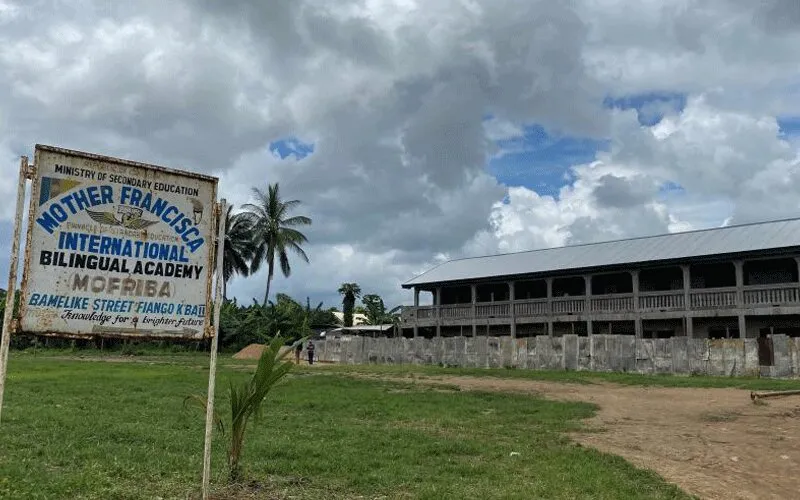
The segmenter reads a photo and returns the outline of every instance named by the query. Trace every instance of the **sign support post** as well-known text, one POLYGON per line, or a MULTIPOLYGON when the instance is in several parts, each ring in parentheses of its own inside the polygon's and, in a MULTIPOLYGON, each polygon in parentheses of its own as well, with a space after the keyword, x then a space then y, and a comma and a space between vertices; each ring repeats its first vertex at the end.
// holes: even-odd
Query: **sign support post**
POLYGON ((2 410, 10 340, 14 310, 15 294, 18 271, 18 259, 21 235, 21 229, 24 206, 24 201, 26 186, 26 181, 28 177, 28 157, 22 156, 20 162, 20 166, 14 226, 10 259, 6 301, 2 329, 2 340, 0 344, 0 415, 2 414, 2 410))
POLYGON ((223 274, 224 246, 225 242, 227 201, 223 198, 217 206, 217 214, 218 228, 216 251, 216 273, 214 313, 213 322, 213 336, 211 341, 208 389, 206 411, 205 436, 203 462, 202 491, 202 500, 207 500, 209 496, 209 491, 211 468, 211 447, 214 411, 215 387, 217 355, 219 334, 220 315, 222 302, 222 291, 224 279, 223 274))

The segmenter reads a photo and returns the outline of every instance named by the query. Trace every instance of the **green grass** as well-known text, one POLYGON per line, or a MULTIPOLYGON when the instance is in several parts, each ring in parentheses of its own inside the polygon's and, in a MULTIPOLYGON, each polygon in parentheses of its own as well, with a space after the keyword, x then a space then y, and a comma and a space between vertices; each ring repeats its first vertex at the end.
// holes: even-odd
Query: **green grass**
MULTIPOLYGON (((651 472, 636 468, 621 459, 573 444, 563 433, 580 428, 580 421, 596 410, 590 404, 554 402, 521 395, 462 392, 449 388, 356 379, 325 370, 298 370, 268 398, 264 420, 251 426, 243 457, 246 477, 257 481, 278 498, 284 493, 296 498, 497 498, 542 499, 690 498, 651 472)), ((185 395, 204 392, 207 379, 207 358, 179 356, 162 363, 115 363, 74 361, 16 354, 10 360, 6 398, 0 430, 0 498, 195 498, 199 489, 204 419, 201 411, 183 406, 185 395)), ((240 366, 222 364, 219 376, 218 408, 225 410, 228 379, 247 376, 240 366)), ((213 483, 220 488, 225 480, 225 443, 217 433, 213 452, 213 483)))
POLYGON ((425 365, 334 365, 320 365, 318 369, 333 373, 351 373, 392 376, 465 376, 488 377, 586 384, 593 383, 613 383, 625 385, 696 388, 737 388, 756 391, 767 390, 787 390, 800 389, 800 379, 776 379, 752 377, 728 377, 671 375, 667 374, 657 375, 645 375, 632 373, 604 372, 535 370, 496 368, 483 369, 479 368, 454 368, 425 365))

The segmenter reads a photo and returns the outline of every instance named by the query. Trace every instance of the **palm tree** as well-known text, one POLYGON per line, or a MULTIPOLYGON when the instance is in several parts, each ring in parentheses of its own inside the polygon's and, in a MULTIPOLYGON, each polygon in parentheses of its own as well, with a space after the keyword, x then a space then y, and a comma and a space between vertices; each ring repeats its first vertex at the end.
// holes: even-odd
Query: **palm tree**
POLYGON ((250 271, 255 273, 263 262, 267 262, 268 270, 267 285, 263 303, 266 307, 274 272, 275 257, 277 253, 281 270, 284 276, 288 277, 291 272, 288 251, 292 251, 308 262, 308 257, 300 245, 308 241, 305 235, 294 228, 303 225, 311 225, 311 219, 304 216, 290 216, 290 212, 300 204, 299 200, 282 201, 279 192, 279 187, 277 183, 268 186, 268 193, 263 192, 257 188, 252 188, 256 199, 255 203, 243 205, 252 228, 255 245, 250 271))
MULTIPOLYGON (((230 443, 228 451, 229 482, 234 483, 241 479, 241 472, 240 461, 244 446, 246 430, 251 419, 258 419, 263 412, 262 408, 265 398, 284 377, 290 372, 295 363, 284 359, 293 351, 297 343, 293 344, 290 349, 284 349, 284 340, 278 331, 275 336, 269 343, 260 356, 256 369, 249 379, 241 382, 231 382, 229 388, 231 421, 230 426, 230 443)), ((185 398, 184 404, 193 403, 206 410, 208 405, 207 397, 200 395, 190 395, 185 398)), ((214 410, 214 419, 219 430, 224 433, 225 428, 223 419, 214 410)), ((297 342, 302 343, 307 339, 303 338, 297 342)))
POLYGON ((255 251, 256 246, 253 239, 253 234, 250 221, 246 214, 240 213, 232 214, 233 206, 229 204, 226 215, 226 228, 225 243, 223 251, 223 298, 227 298, 227 282, 236 274, 247 276, 250 270, 249 263, 255 251))
POLYGON ((353 326, 353 312, 355 307, 356 299, 360 297, 361 291, 360 286, 356 283, 343 283, 340 287, 338 291, 343 297, 343 308, 344 320, 343 322, 345 327, 349 327, 353 326))

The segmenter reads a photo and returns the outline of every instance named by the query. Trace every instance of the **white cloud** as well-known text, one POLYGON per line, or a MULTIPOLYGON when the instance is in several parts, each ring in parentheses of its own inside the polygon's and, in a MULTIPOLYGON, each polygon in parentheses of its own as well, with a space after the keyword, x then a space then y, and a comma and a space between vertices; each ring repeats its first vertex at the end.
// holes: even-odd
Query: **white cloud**
POLYGON ((596 241, 745 222, 800 216, 800 155, 790 144, 779 137, 776 118, 713 108, 701 97, 691 98, 682 114, 667 117, 655 127, 640 127, 633 111, 617 112, 613 121, 612 147, 609 152, 598 154, 598 160, 590 164, 572 167, 574 182, 561 189, 558 198, 543 196, 522 187, 509 189, 509 204, 495 203, 492 213, 493 230, 476 236, 468 248, 468 253, 486 253, 556 246, 574 242, 596 241), (684 190, 662 194, 659 188, 668 182, 678 183, 684 190))
MULTIPOLYGON (((311 264, 295 261, 292 279, 277 278, 274 289, 333 303, 339 282, 354 281, 395 303, 407 297, 398 284, 446 258, 628 236, 798 213, 797 147, 777 137, 776 114, 800 114, 800 58, 794 49, 800 35, 791 22, 796 2, 755 3, 744 0, 679 1, 587 0, 397 1, 350 0, 333 4, 319 0, 271 3, 243 0, 220 3, 207 0, 120 2, 0 2, 0 175, 9 180, 16 175, 18 154, 29 154, 37 141, 218 174, 223 195, 238 206, 248 200, 251 187, 279 181, 286 196, 304 201, 299 211, 315 219, 308 233, 311 264), (611 148, 590 163, 576 166, 557 197, 542 196, 524 188, 505 189, 484 168, 497 140, 521 137, 523 125, 533 122, 556 134, 610 139, 611 148), (641 112, 648 117, 668 113, 656 128, 641 127, 635 112, 603 109, 603 98, 633 92, 689 93, 686 110, 678 115, 669 105, 652 105, 641 112), (314 154, 300 160, 275 158, 267 148, 271 141, 291 137, 314 144, 314 154), (686 190, 665 194, 658 187, 670 180, 686 190), (45 30, 30 30, 27 22, 33 20, 45 30)), ((234 280, 229 290, 241 297, 260 297, 264 278, 234 280)), ((9 207, 0 211, 0 239, 8 236, 9 207)), ((0 182, 0 196, 13 200, 13 185, 0 182)))
POLYGON ((495 118, 493 118, 484 122, 484 127, 487 138, 493 141, 518 138, 523 136, 524 132, 522 128, 508 121, 495 118))

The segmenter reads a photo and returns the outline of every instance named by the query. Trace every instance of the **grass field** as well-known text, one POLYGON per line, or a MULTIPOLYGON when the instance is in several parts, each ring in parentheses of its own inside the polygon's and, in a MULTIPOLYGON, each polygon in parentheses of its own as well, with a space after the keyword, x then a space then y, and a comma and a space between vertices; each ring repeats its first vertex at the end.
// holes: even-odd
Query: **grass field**
MULTIPOLYGON (((623 460, 572 444, 562 433, 575 429, 595 410, 588 404, 555 402, 519 395, 478 393, 414 385, 352 379, 335 370, 300 369, 271 395, 264 420, 252 426, 243 458, 247 477, 258 482, 246 493, 229 497, 247 498, 259 488, 264 498, 466 498, 689 498, 653 473, 637 469, 623 460)), ((204 416, 197 409, 183 406, 187 394, 203 393, 207 379, 206 357, 196 356, 165 357, 158 362, 116 363, 77 361, 12 354, 0 433, 0 498, 185 498, 198 496, 204 416)), ((219 370, 218 408, 225 409, 227 380, 248 375, 233 362, 219 370)), ((223 487, 225 476, 225 441, 216 435, 213 460, 215 488, 223 487)))
POLYGON ((580 371, 547 371, 495 368, 491 369, 473 368, 449 368, 426 365, 320 365, 320 369, 333 373, 351 373, 394 376, 400 375, 425 377, 446 376, 468 376, 519 379, 575 383, 610 383, 639 386, 701 388, 736 388, 756 391, 767 390, 791 390, 800 389, 800 379, 776 379, 752 377, 731 377, 664 375, 644 375, 633 373, 611 373, 580 371))

